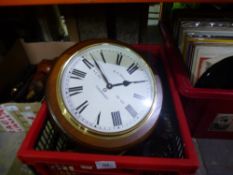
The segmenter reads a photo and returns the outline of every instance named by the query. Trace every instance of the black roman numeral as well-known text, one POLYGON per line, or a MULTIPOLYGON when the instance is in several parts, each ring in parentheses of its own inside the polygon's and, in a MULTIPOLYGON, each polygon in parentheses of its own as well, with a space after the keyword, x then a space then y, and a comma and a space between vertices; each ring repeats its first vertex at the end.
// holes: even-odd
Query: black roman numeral
POLYGON ((88 101, 87 100, 84 102, 75 109, 77 110, 80 115, 88 105, 88 101))
POLYGON ((99 125, 100 120, 101 112, 100 112, 97 117, 97 125, 99 125))
POLYGON ((95 66, 85 58, 82 60, 85 65, 90 69, 95 66))
POLYGON ((102 50, 101 49, 100 54, 102 59, 105 64, 106 62, 106 61, 102 50))
POLYGON ((112 117, 113 125, 116 126, 122 125, 122 120, 121 119, 120 112, 118 111, 114 112, 111 112, 112 117))
POLYGON ((68 89, 70 94, 68 95, 72 96, 78 94, 82 92, 83 88, 82 86, 78 86, 76 87, 72 87, 68 89))
POLYGON ((137 64, 133 63, 128 67, 127 71, 130 75, 131 74, 133 73, 139 68, 137 64))
POLYGON ((70 78, 77 79, 81 80, 81 79, 85 78, 86 74, 85 72, 75 69, 73 69, 71 73, 73 75, 75 75, 70 77, 70 78))
POLYGON ((116 64, 119 65, 121 64, 122 58, 123 57, 121 53, 118 53, 117 55, 116 64))

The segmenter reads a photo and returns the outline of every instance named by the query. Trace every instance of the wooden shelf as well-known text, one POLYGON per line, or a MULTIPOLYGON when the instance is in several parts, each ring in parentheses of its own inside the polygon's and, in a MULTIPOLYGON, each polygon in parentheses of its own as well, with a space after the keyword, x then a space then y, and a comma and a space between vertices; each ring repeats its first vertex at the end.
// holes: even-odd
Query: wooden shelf
MULTIPOLYGON (((92 3, 92 4, 111 3, 146 3, 165 2, 175 2, 178 0, 0 0, 0 6, 15 6, 34 5, 42 5, 61 4, 88 4, 92 3)), ((179 0, 179 2, 199 3, 201 2, 204 3, 233 3, 233 0, 179 0)))

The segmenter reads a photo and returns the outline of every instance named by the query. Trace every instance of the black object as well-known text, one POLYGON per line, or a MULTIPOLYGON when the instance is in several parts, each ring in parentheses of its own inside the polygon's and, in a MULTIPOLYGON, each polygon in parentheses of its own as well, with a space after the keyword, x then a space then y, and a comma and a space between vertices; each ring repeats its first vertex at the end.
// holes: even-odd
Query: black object
POLYGON ((226 58, 215 64, 208 69, 206 71, 200 78, 195 85, 195 87, 202 88, 208 88, 227 89, 233 89, 233 56, 231 56, 226 58))
POLYGON ((17 81, 7 88, 7 90, 2 94, 0 102, 7 102, 11 101, 16 102, 25 102, 25 96, 27 92, 28 87, 31 81, 33 76, 36 71, 36 66, 31 64, 26 67, 26 68, 19 76, 17 79, 17 81))

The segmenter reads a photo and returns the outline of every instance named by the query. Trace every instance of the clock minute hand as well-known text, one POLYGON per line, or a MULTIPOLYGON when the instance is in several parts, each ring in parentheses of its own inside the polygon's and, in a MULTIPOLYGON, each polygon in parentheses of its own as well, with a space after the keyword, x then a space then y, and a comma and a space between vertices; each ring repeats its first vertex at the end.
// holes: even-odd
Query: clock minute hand
POLYGON ((97 62, 94 58, 93 55, 90 54, 94 62, 94 63, 99 71, 100 71, 101 75, 106 83, 109 84, 110 84, 108 80, 104 74, 102 70, 97 62))
POLYGON ((139 83, 143 83, 148 81, 146 80, 141 80, 139 81, 131 81, 131 83, 136 83, 134 84, 139 83))
POLYGON ((120 85, 127 86, 133 83, 134 84, 139 83, 143 83, 147 81, 147 80, 133 81, 129 81, 125 80, 121 83, 112 84, 112 87, 117 86, 122 86, 120 85))

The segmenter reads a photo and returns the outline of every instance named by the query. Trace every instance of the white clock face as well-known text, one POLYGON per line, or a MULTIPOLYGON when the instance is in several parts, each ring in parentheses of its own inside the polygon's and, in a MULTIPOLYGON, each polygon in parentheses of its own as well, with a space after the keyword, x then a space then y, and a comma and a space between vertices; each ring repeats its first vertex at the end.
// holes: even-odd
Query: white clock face
POLYGON ((156 89, 154 77, 152 72, 145 61, 136 53, 132 50, 119 45, 108 43, 103 43, 86 47, 73 54, 69 60, 66 63, 61 74, 60 89, 64 105, 75 121, 76 121, 88 129, 96 132, 105 133, 112 133, 125 132, 133 128, 147 117, 153 106, 155 99, 156 89))

